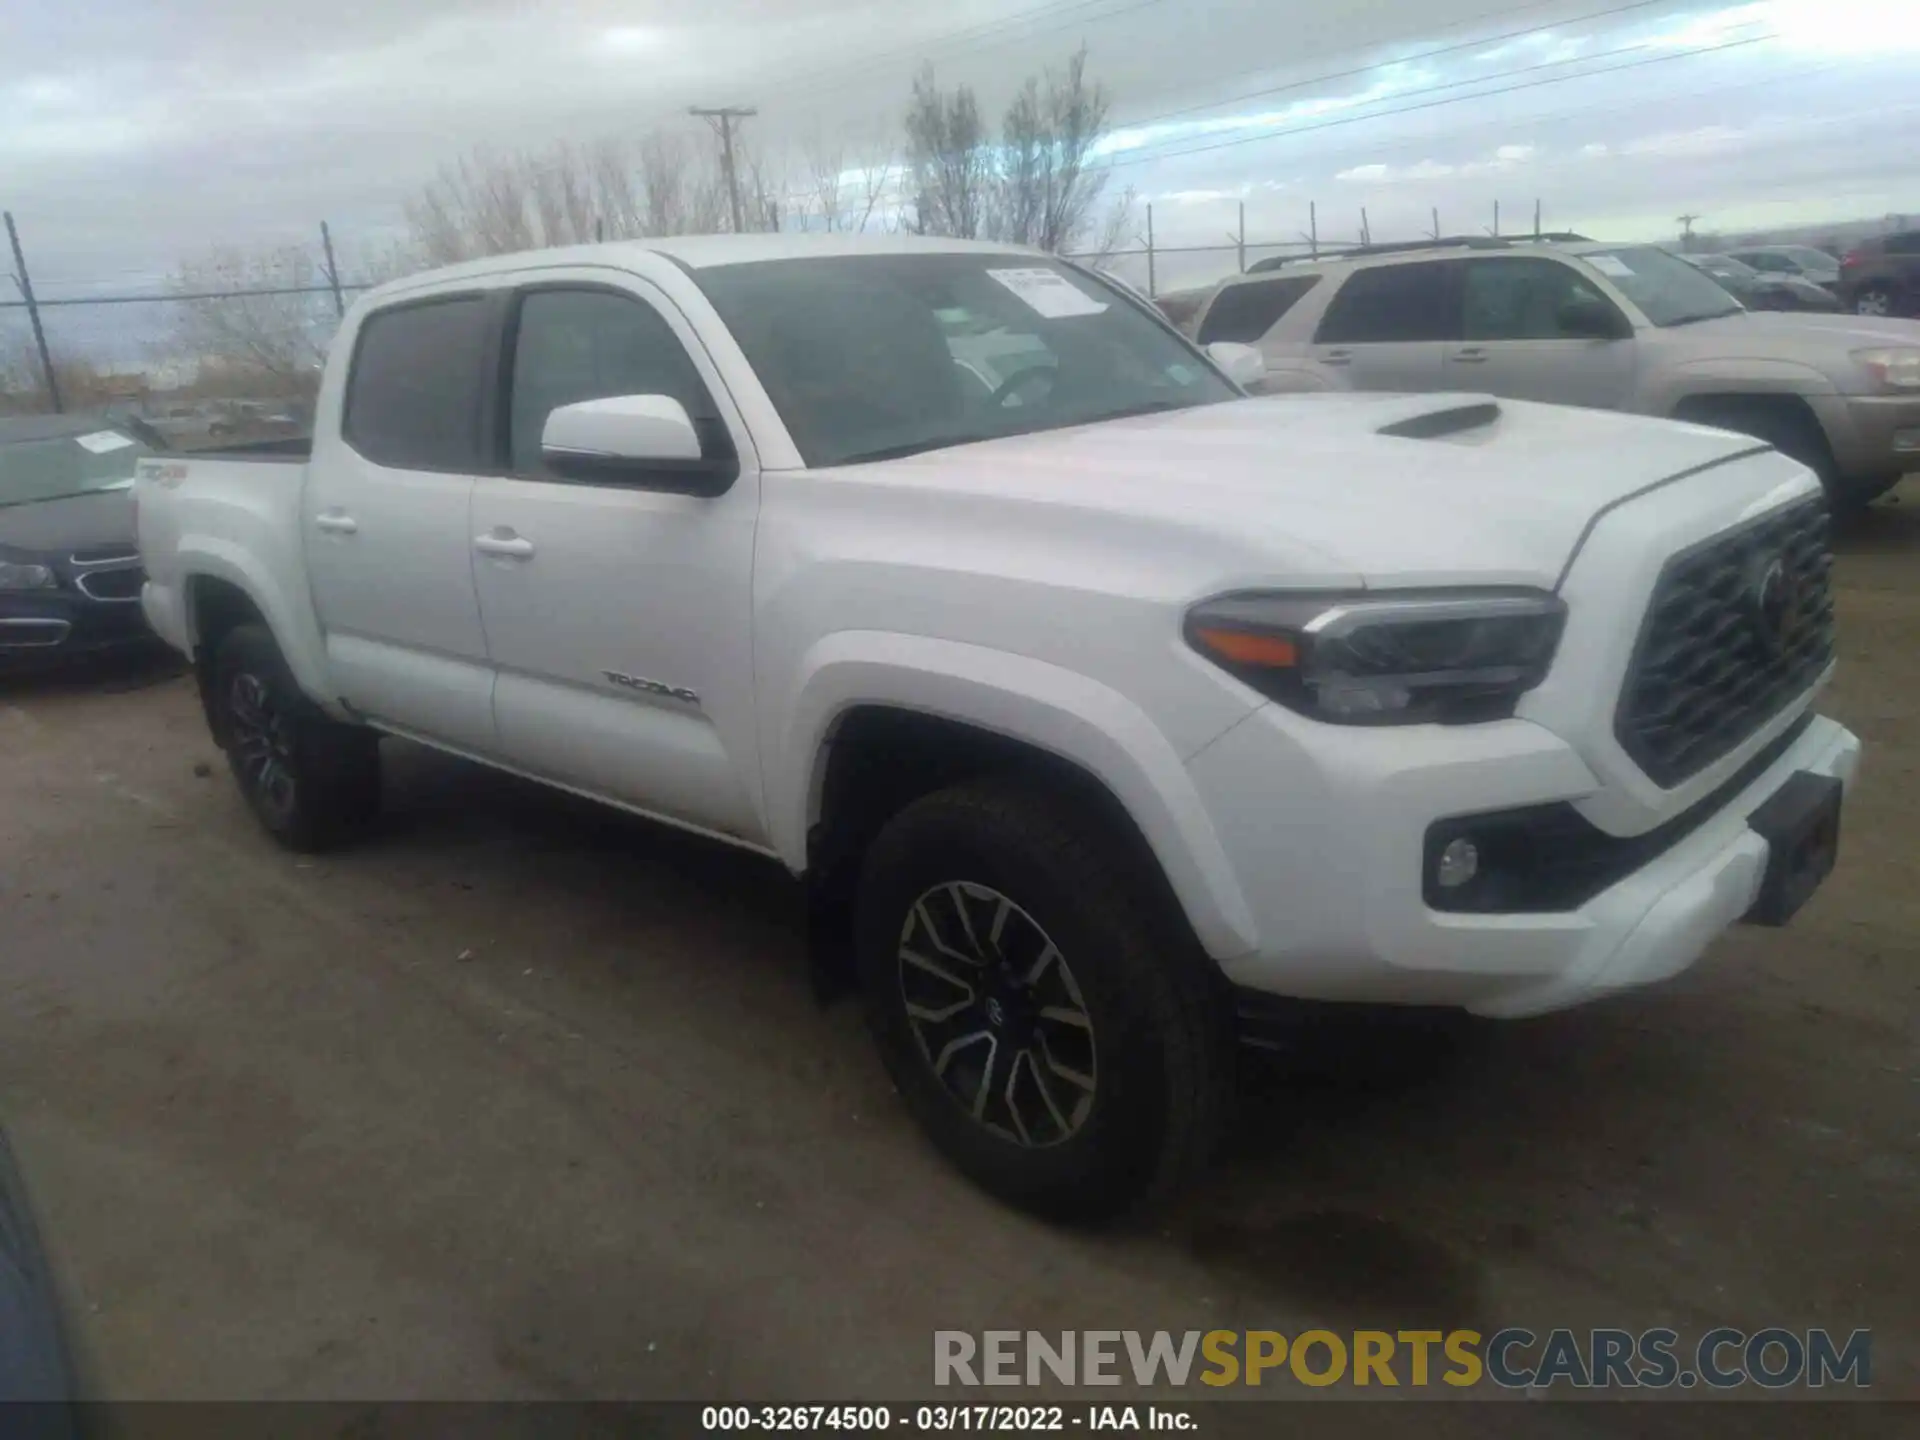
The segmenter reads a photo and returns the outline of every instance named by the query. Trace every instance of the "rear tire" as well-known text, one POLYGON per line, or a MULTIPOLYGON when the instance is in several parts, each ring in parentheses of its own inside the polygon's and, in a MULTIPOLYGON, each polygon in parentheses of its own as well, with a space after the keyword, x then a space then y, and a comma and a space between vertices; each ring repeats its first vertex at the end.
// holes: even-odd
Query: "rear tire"
POLYGON ((222 638, 215 652, 210 714, 236 780, 260 823, 275 840, 293 851, 309 852, 334 847, 364 833, 377 817, 380 792, 378 737, 374 732, 331 720, 301 692, 269 631, 261 624, 242 624, 222 638))
POLYGON ((914 1116, 946 1157, 983 1188, 1014 1205, 1056 1220, 1099 1220, 1168 1196, 1205 1165, 1223 1132, 1233 1093, 1236 1053, 1224 982, 1177 915, 1168 915, 1127 851, 1112 844, 1109 829, 1062 797, 1003 782, 972 782, 916 800, 886 825, 867 853, 857 901, 856 951, 872 1029, 885 1064, 914 1116))

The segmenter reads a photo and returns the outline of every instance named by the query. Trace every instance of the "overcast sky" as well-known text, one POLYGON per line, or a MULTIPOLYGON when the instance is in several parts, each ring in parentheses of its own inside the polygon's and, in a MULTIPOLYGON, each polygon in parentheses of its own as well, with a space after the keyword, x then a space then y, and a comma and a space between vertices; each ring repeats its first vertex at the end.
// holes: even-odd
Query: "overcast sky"
POLYGON ((1322 235, 1351 239, 1366 205, 1376 238, 1413 235, 1438 205, 1445 230, 1485 227, 1498 199, 1510 224, 1528 223, 1537 197, 1549 224, 1624 238, 1668 237, 1683 210, 1721 228, 1920 210, 1920 0, 1768 0, 1739 4, 1454 0, 966 0, 538 0, 15 0, 0 9, 0 203, 16 214, 43 294, 151 287, 183 257, 212 246, 310 240, 325 217, 348 255, 398 233, 402 202, 440 163, 475 145, 510 147, 641 132, 697 103, 759 105, 750 133, 771 152, 816 136, 855 143, 896 126, 913 69, 930 59, 944 82, 972 82, 993 114, 1020 77, 1086 43, 1115 100, 1114 177, 1151 200, 1160 244, 1213 242, 1234 226, 1243 199, 1252 236, 1295 236, 1317 202, 1322 235))

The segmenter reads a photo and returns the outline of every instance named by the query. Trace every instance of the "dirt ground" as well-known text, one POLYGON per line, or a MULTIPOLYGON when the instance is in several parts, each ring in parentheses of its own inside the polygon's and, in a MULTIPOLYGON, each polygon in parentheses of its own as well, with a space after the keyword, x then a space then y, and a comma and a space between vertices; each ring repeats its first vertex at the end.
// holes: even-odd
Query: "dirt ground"
POLYGON ((388 829, 364 848, 308 862, 277 851, 255 830, 207 737, 188 682, 176 676, 89 677, 0 688, 0 1110, 34 1191, 90 1392, 112 1397, 925 1397, 935 1329, 1676 1326, 1873 1328, 1877 1392, 1920 1393, 1920 844, 1920 481, 1881 507, 1844 535, 1839 569, 1842 669, 1827 706, 1869 744, 1835 875, 1790 930, 1735 932, 1677 983, 1557 1017, 1477 1028, 1444 1060, 1257 1076, 1231 1153, 1210 1181, 1159 1223, 1105 1234, 1062 1233, 1005 1211, 959 1182, 908 1126, 848 1005, 817 1007, 807 984, 797 888, 767 864, 412 748, 390 747, 388 829))

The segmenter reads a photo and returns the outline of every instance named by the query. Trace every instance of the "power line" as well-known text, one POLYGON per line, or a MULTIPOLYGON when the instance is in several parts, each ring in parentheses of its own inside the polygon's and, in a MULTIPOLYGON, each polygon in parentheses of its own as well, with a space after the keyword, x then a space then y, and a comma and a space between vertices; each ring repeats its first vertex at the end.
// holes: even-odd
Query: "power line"
MULTIPOLYGON (((1133 129, 1256 99, 1262 99, 1368 74, 1392 65, 1410 65, 1486 46, 1543 34, 1572 25, 1613 17, 1658 6, 1670 6, 1674 0, 1634 0, 1630 3, 1513 30, 1475 38, 1384 61, 1378 60, 1340 71, 1329 72, 1258 90, 1124 121, 1116 128, 1133 129)), ((1535 3, 1496 13, 1509 14, 1540 8, 1554 0, 1539 0, 1535 3)), ((1235 79, 1261 70, 1237 72, 1219 79, 1235 79)), ((1496 78, 1512 72, 1498 72, 1480 79, 1496 78)), ((1555 63, 1571 63, 1587 56, 1555 63)))
MULTIPOLYGON (((1571 75, 1559 75, 1480 92, 1385 109, 1185 148, 1118 158, 1108 163, 1110 169, 1177 158, 1285 138, 1358 123, 1439 108, 1469 100, 1482 99, 1684 59, 1713 54, 1779 38, 1778 33, 1771 33, 1663 55, 1571 75)), ((1406 92, 1409 97, 1457 87, 1451 85, 1406 92)), ((1503 77, 1498 74, 1481 78, 1478 83, 1503 77)), ((1527 73, 1520 69, 1509 73, 1527 73)))

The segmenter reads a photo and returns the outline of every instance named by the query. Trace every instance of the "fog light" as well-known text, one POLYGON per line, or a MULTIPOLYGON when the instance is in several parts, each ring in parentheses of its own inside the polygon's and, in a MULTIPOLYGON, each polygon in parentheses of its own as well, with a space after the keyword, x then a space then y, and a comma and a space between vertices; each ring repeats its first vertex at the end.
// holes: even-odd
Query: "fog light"
POLYGON ((1479 865, 1479 853, 1475 844, 1467 838, 1456 838, 1447 843, 1440 853, 1436 866, 1435 879, 1440 886, 1447 889, 1457 889, 1475 878, 1479 865))

